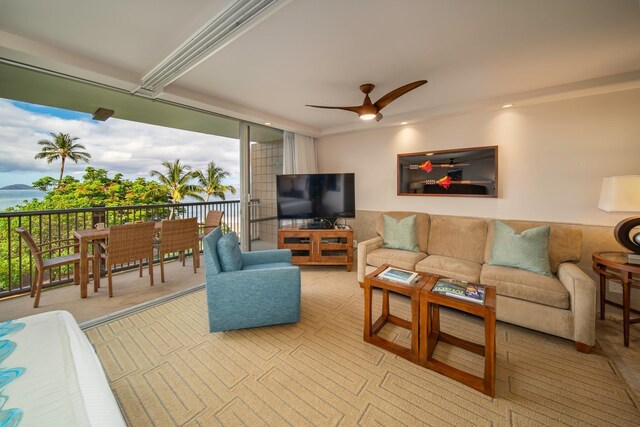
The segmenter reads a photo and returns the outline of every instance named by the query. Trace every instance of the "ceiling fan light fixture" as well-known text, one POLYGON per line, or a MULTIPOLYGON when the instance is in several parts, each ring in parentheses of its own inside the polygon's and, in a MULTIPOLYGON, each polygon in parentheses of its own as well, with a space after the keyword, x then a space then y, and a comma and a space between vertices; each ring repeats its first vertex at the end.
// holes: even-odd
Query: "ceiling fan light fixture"
POLYGON ((366 121, 374 119, 376 116, 376 114, 370 113, 364 113, 366 114, 362 114, 358 117, 361 117, 359 118, 366 121))

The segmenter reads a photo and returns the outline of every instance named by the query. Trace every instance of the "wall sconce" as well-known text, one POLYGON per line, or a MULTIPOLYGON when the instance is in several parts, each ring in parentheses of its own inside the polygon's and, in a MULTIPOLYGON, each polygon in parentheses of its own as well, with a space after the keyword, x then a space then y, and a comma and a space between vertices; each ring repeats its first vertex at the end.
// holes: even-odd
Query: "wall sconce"
MULTIPOLYGON (((640 212, 640 175, 629 175, 625 176, 613 176, 603 178, 601 193, 598 208, 607 212, 640 212)), ((635 216, 624 219, 615 226, 614 235, 617 241, 624 247, 637 255, 629 258, 634 263, 640 263, 640 231, 631 236, 632 231, 637 227, 640 227, 640 216, 635 216)))

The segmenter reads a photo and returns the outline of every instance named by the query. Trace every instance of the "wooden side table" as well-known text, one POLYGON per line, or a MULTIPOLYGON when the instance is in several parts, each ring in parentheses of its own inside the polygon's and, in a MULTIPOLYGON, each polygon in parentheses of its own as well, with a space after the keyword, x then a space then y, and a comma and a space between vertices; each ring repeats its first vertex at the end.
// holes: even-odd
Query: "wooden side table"
POLYGON ((486 286, 485 300, 483 304, 471 302, 430 291, 437 280, 431 281, 420 290, 420 365, 458 381, 491 397, 495 397, 495 361, 496 289, 492 286, 486 286), (474 343, 448 334, 440 331, 439 312, 440 306, 449 307, 478 316, 484 319, 485 333, 485 345, 474 343), (479 377, 453 367, 433 358, 433 353, 439 340, 485 357, 484 377, 479 377))
POLYGON ((420 291, 425 284, 437 281, 437 277, 422 273, 421 277, 418 282, 412 285, 407 285, 378 278, 376 276, 384 271, 389 265, 383 265, 365 277, 363 285, 364 291, 364 330, 363 337, 364 341, 385 349, 415 363, 419 363, 419 307, 420 291), (386 323, 393 324, 411 330, 411 347, 407 348, 377 335, 386 323), (389 306, 389 292, 394 292, 411 298, 411 308, 412 316, 410 321, 398 317, 390 313, 389 306), (382 290, 382 315, 372 324, 372 293, 375 288, 382 290))
POLYGON ((634 319, 630 319, 630 313, 640 314, 640 311, 630 307, 630 291, 632 286, 640 284, 640 280, 633 277, 634 274, 640 275, 640 264, 628 264, 626 254, 621 252, 597 252, 592 255, 593 263, 593 270, 600 276, 600 319, 604 321, 605 311, 605 304, 609 304, 623 309, 624 347, 629 347, 629 327, 631 324, 640 323, 640 317, 634 319), (622 284, 623 290, 623 305, 606 299, 606 279, 618 281, 622 284))

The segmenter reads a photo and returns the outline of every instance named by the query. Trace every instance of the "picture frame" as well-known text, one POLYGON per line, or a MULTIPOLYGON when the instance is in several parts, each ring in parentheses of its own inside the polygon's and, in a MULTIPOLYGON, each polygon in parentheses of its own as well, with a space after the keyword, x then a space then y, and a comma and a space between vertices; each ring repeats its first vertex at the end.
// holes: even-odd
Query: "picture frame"
POLYGON ((397 154, 397 196, 433 196, 456 197, 475 197, 494 198, 498 197, 498 146, 486 146, 466 148, 397 154))

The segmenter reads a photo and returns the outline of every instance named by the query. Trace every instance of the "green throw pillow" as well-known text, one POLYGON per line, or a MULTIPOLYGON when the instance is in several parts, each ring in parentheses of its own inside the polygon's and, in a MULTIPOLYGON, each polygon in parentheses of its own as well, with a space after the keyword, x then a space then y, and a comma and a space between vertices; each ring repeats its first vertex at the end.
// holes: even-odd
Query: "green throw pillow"
POLYGON ((416 252, 420 252, 418 241, 416 225, 416 214, 397 220, 387 215, 383 215, 384 230, 383 247, 386 248, 399 249, 416 252))
POLYGON ((548 253, 548 245, 550 230, 550 226, 543 226, 529 229, 519 233, 509 226, 500 221, 495 221, 494 236, 491 260, 488 264, 518 268, 537 273, 552 276, 550 263, 548 253))
POLYGON ((231 232, 224 235, 217 241, 217 249, 219 261, 222 269, 225 272, 241 270, 243 264, 237 236, 235 232, 231 232))

